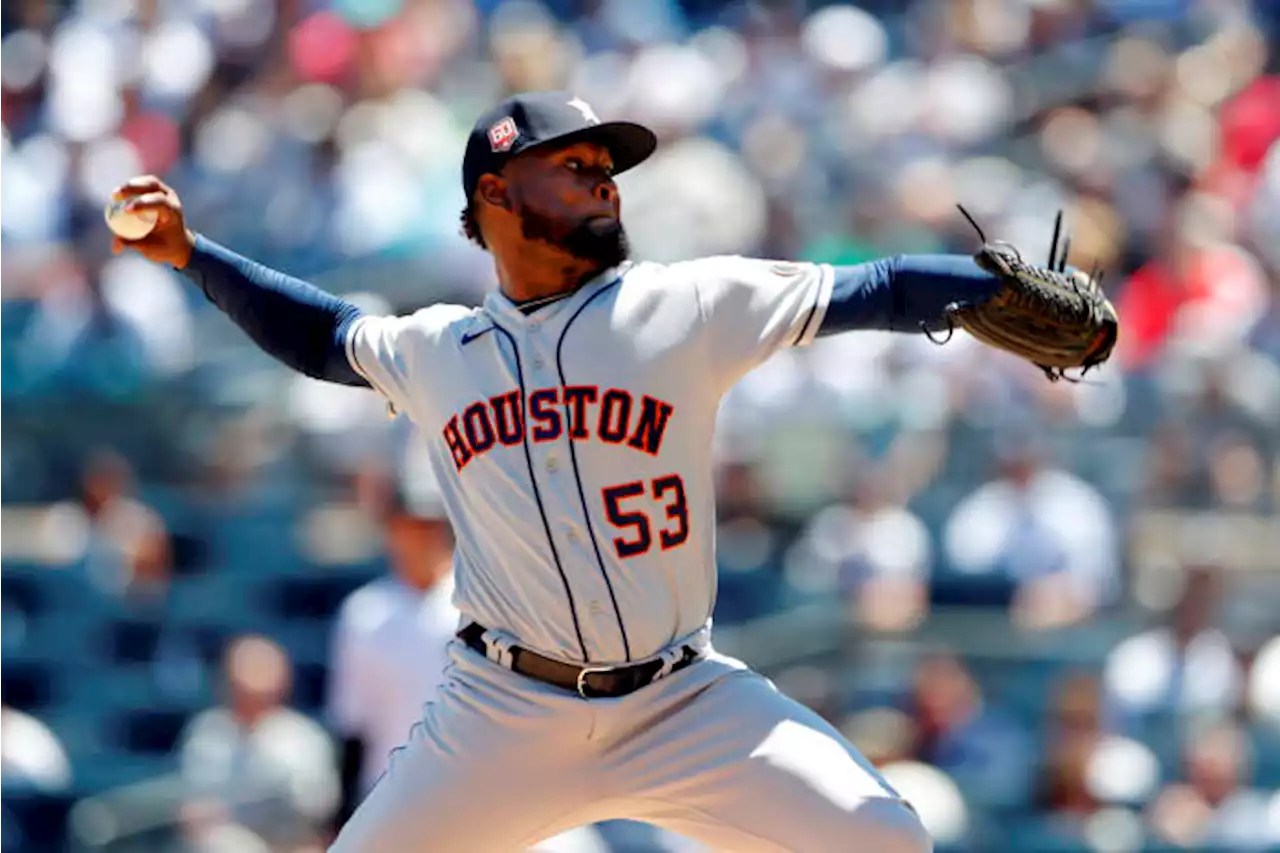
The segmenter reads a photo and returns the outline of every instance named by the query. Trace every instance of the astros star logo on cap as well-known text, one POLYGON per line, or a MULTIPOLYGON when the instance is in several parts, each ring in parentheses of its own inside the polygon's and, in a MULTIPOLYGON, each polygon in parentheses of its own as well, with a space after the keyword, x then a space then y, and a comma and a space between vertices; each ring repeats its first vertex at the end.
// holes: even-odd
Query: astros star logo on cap
POLYGON ((593 125, 601 124, 600 120, 590 105, 579 97, 576 97, 568 102, 568 106, 572 107, 580 112, 586 121, 593 125))

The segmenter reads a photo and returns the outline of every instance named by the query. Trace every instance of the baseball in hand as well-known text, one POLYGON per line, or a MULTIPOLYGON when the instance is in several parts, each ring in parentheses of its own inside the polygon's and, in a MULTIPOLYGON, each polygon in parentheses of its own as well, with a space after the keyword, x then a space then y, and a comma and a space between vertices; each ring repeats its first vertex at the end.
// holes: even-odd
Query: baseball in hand
POLYGON ((124 209, 130 199, 118 199, 111 200, 104 210, 104 217, 109 228, 119 237, 126 240, 138 240, 144 238, 155 228, 159 213, 153 209, 131 211, 124 209))

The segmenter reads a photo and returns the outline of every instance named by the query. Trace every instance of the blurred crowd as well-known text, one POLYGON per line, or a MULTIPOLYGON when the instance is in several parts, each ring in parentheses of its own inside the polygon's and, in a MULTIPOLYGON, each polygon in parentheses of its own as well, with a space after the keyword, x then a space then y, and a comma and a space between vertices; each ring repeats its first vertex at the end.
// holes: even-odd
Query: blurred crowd
MULTIPOLYGON (((1034 257, 1047 256, 1055 211, 1065 210, 1074 266, 1100 269, 1123 323, 1117 358, 1079 383, 1059 383, 958 333, 941 347, 920 336, 856 333, 774 357, 725 399, 717 455, 721 584, 716 614, 729 644, 839 725, 915 802, 944 850, 1259 850, 1280 848, 1280 176, 1280 2, 1267 0, 542 0, 17 0, 3 5, 0 362, 3 409, 3 850, 193 850, 314 851, 345 807, 340 732, 329 710, 334 622, 346 597, 397 564, 393 536, 378 523, 379 482, 429 493, 421 441, 372 394, 293 376, 261 354, 185 281, 128 253, 113 257, 100 213, 111 189, 132 174, 157 173, 179 190, 192 228, 373 310, 405 312, 438 300, 477 301, 494 282, 489 258, 459 235, 461 154, 474 116, 512 90, 571 88, 604 116, 640 119, 660 132, 660 153, 619 181, 635 256, 660 262, 722 252, 851 264, 898 252, 969 252, 978 240, 955 206, 1034 257)), ((677 843, 622 826, 601 830, 609 850, 658 850, 677 843)))

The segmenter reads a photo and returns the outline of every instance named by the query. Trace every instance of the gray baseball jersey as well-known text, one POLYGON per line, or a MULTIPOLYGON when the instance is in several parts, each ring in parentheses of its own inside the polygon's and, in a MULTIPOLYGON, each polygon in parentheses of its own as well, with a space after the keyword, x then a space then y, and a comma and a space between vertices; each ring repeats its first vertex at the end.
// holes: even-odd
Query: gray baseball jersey
POLYGON ((630 262, 601 274, 570 296, 527 314, 497 290, 478 308, 439 304, 403 317, 363 317, 353 325, 347 341, 349 361, 394 408, 412 418, 429 439, 432 461, 457 538, 455 604, 463 615, 549 657, 604 664, 649 658, 676 641, 709 628, 716 587, 714 488, 710 458, 719 401, 738 379, 780 348, 809 344, 819 329, 833 287, 831 266, 717 256, 671 265, 630 262))

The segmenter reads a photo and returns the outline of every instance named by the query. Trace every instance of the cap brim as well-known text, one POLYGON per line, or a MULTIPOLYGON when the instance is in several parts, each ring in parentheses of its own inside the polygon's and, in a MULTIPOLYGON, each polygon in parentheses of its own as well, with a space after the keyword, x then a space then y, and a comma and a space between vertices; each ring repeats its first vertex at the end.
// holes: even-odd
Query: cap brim
POLYGON ((636 166, 653 154, 657 146, 657 138, 653 131, 642 125, 630 122, 614 121, 590 126, 539 142, 522 149, 520 153, 527 151, 554 147, 558 148, 581 142, 593 142, 601 145, 609 151, 613 161, 613 173, 619 174, 636 166))

